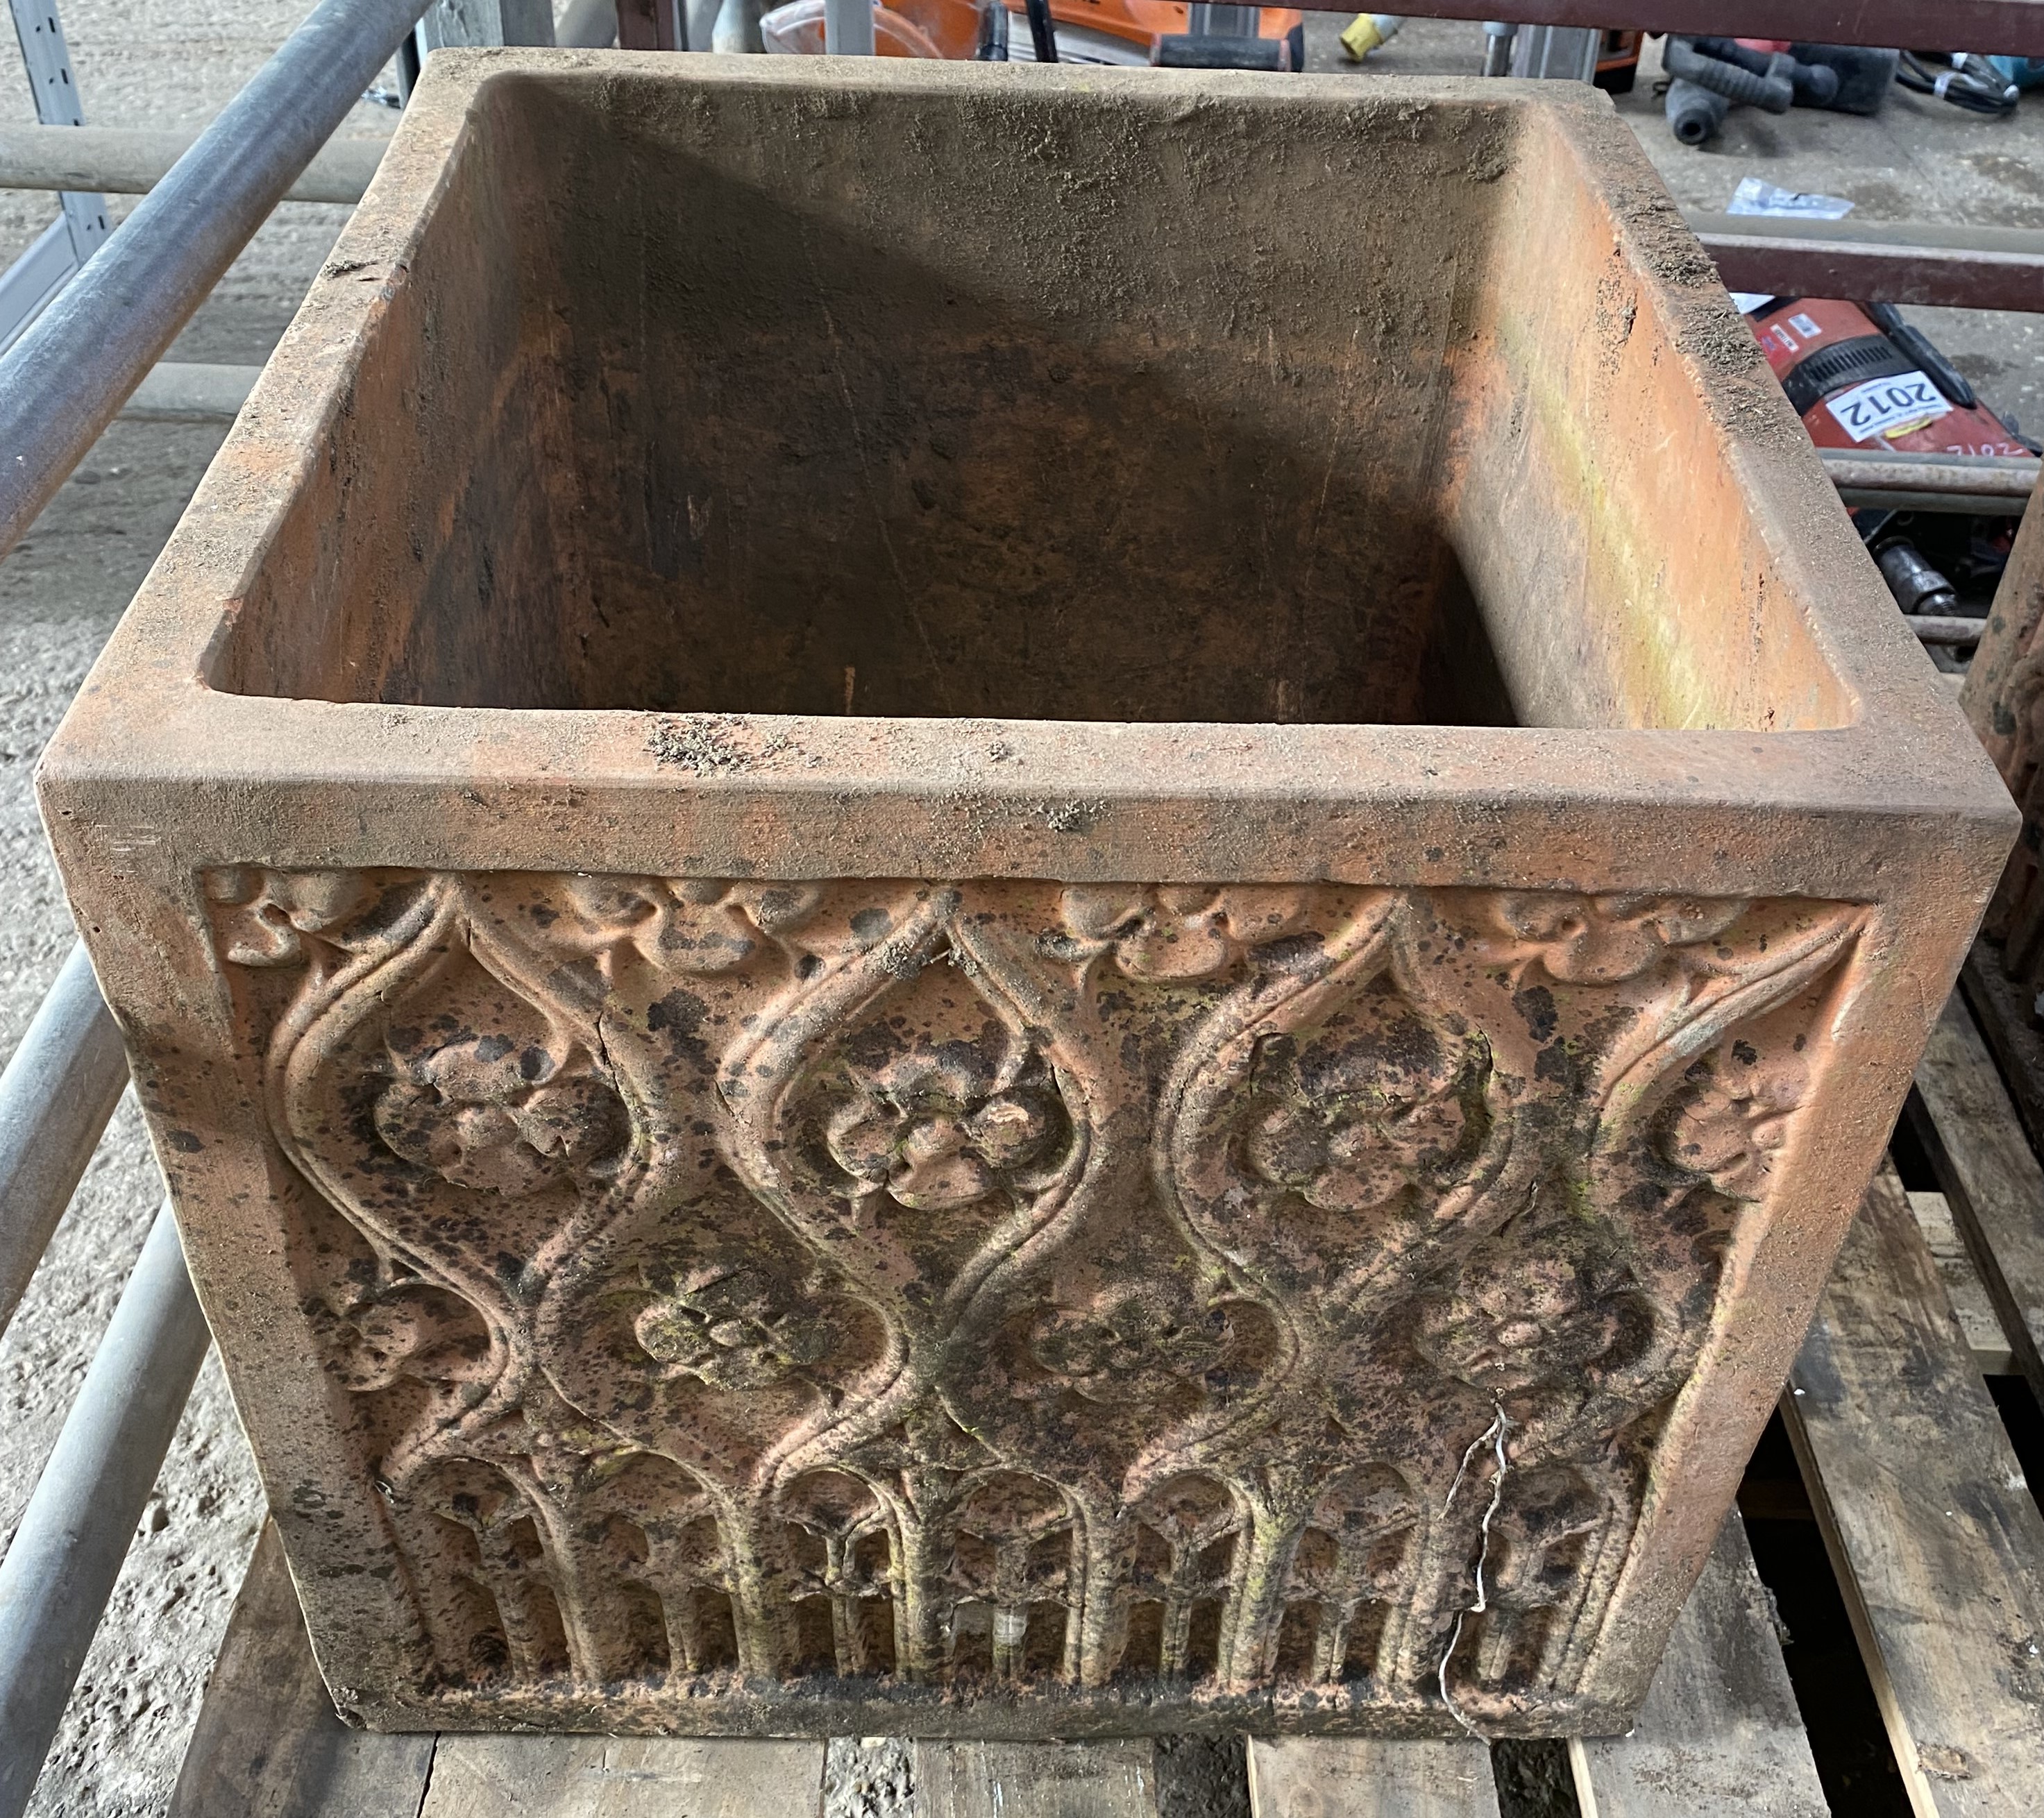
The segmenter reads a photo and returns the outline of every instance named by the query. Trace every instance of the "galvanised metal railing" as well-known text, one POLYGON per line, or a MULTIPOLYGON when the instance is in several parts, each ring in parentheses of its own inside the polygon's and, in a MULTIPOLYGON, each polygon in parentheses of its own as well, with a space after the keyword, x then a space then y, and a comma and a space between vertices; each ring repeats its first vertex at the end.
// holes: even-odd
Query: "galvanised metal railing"
MULTIPOLYGON (((428 0, 324 0, 0 359, 0 556, 11 549, 411 31, 428 0)), ((167 1208, 158 1217, 0 1567, 0 1818, 15 1818, 26 1806, 208 1344, 206 1333, 167 1208)), ((0 1080, 0 1329, 13 1314, 126 1083, 125 1057, 82 947, 75 947, 0 1080)))
MULTIPOLYGON (((356 201, 374 168, 375 149, 327 141, 426 11, 429 0, 324 0, 197 140, 181 144, 166 135, 66 128, 78 168, 101 167, 103 189, 146 190, 144 199, 0 359, 0 558, 10 551, 113 416, 136 395, 136 414, 175 419, 221 415, 215 393, 239 398, 240 368, 157 367, 158 359, 280 200, 356 201)), ((159 1213, 0 1566, 0 1818, 17 1818, 27 1805, 209 1343, 167 1204, 159 1213)), ((128 1083, 125 1053, 82 945, 75 945, 0 1079, 0 1333, 10 1321, 128 1083)), ((601 48, 615 35, 614 0, 572 0, 554 31, 563 45, 601 48)))
POLYGON ((0 360, 0 556, 11 549, 364 91, 425 10, 426 0, 324 0, 0 360))

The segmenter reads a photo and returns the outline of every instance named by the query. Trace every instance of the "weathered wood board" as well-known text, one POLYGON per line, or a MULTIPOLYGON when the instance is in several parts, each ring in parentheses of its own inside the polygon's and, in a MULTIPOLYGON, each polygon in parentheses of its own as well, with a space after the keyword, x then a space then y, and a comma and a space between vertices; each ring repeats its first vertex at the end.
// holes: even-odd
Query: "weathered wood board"
POLYGON ((824 1744, 816 1741, 616 1738, 600 1736, 443 1735, 435 1748, 430 1781, 417 1818, 820 1818, 824 1744))
POLYGON ((1956 994, 1946 1005, 1919 1065, 1908 1115, 1945 1192, 1954 1222, 2009 1341, 2017 1365, 2040 1398, 2044 1398, 2044 1176, 1984 1041, 1964 1002, 1956 994))
POLYGON ((1742 1522, 1735 1511, 1728 1519, 1683 1614, 1631 1734, 1623 1738, 1573 1740, 1569 1747, 1581 1818, 1827 1818, 1827 1808, 1784 1661, 1769 1601, 1754 1567, 1742 1522))
POLYGON ((1092 1743, 919 1743, 912 1746, 914 1818, 1158 1818, 1155 1743, 1145 1739, 1092 1743))
POLYGON ((2044 1519, 2030 1496, 2003 1426, 1961 1336, 1942 1281, 1892 1167, 1883 1167, 1848 1237, 1785 1395, 1782 1409, 1911 1799, 1922 1818, 2014 1818, 2044 1801, 2044 1519))
POLYGON ((1247 1748, 1252 1818, 1499 1818, 1499 1805, 1488 1747, 1477 1739, 1402 1741, 1293 1738, 1251 1739, 1247 1748))
POLYGON ((338 1718, 312 1657, 303 1620, 275 1528, 265 1523, 233 1613, 171 1801, 170 1818, 417 1818, 432 1768, 435 1739, 429 1735, 378 1735, 349 1729, 338 1718))
POLYGON ((1943 1282, 1969 1351, 1983 1376, 2016 1374, 2014 1353, 2001 1321, 1954 1222, 1949 1200, 1942 1191, 1911 1191, 1906 1195, 1911 1210, 1943 1282))

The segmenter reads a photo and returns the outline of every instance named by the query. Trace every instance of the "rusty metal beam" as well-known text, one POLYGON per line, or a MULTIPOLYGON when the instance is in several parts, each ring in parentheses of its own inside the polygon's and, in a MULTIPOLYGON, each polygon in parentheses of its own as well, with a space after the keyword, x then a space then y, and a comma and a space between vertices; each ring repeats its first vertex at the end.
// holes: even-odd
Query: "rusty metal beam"
POLYGON ((2044 231, 1911 222, 1816 221, 1692 213, 1685 217, 1717 264, 1728 289, 1881 301, 2032 312, 2044 311, 2044 231))
MULTIPOLYGON (((1589 28, 1635 28, 1651 32, 1749 36, 1931 50, 2044 56, 2044 0, 1952 0, 1933 8, 1905 0, 1430 0, 1425 16, 1589 28)), ((1352 13, 1355 0, 1293 0, 1302 10, 1352 13)))

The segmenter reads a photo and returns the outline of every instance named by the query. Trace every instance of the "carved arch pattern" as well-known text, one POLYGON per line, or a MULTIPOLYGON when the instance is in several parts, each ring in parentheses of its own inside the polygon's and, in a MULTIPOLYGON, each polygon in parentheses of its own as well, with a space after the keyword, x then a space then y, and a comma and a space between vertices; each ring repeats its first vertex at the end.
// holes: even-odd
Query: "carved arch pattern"
POLYGON ((736 1683, 880 1678, 970 1690, 1170 1682, 1370 1702, 1449 1698, 1466 1719, 1570 1691, 1631 1547, 1660 1434, 1719 1313, 1723 1284, 1765 1228, 1771 1176, 1823 1053, 1862 914, 1852 905, 1342 887, 743 883, 651 878, 234 870, 208 874, 217 947, 282 1154, 309 1188, 290 1233, 309 1331, 353 1421, 366 1483, 386 1505, 438 1686, 703 1691, 736 1683))

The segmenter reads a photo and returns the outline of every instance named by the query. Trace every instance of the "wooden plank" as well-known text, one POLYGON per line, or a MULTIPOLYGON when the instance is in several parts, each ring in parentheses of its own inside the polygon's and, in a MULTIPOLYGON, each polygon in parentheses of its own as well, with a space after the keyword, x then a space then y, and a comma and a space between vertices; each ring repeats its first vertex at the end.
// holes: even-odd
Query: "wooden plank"
POLYGON ((431 1735, 371 1735, 348 1728, 336 1716, 313 1659, 275 1526, 265 1524, 233 1611, 171 1800, 171 1818, 415 1818, 428 1779, 435 1747, 431 1735))
POLYGON ((2014 1353, 1999 1316, 1955 1224, 1949 1199, 1942 1191, 1911 1190, 1907 1195, 1910 1208, 1942 1280, 1967 1347, 1983 1376, 2018 1374, 2014 1353))
POLYGON ((820 1818, 825 1746, 821 1741, 647 1739, 556 1736, 444 1736, 438 1741, 430 1782, 417 1818, 820 1818))
POLYGON ((1918 1069, 1908 1115, 1949 1202, 1953 1220, 2007 1336, 2017 1365, 2039 1398, 2044 1399, 2044 1176, 1966 1003, 1955 994, 1946 1004, 1918 1069))
POLYGON ((1827 1818, 1829 1812, 1783 1659, 1767 1597, 1755 1570, 1743 1524, 1735 1510, 1728 1518, 1676 1628, 1632 1732, 1623 1738, 1573 1740, 1569 1748, 1581 1818, 1827 1818))
POLYGON ((1500 1809, 1488 1747, 1475 1739, 1397 1741, 1358 1739, 1251 1738, 1247 1747, 1252 1818, 1499 1818, 1500 1809))
POLYGON ((920 1742, 912 1745, 913 1806, 916 1818, 1158 1818, 1155 1745, 1147 1740, 1090 1743, 960 1742, 920 1742))
POLYGON ((1919 1818, 2007 1818, 2036 1811, 2044 1780, 2044 1519, 2029 1494, 2004 1430, 1960 1335, 1941 1280, 1892 1167, 1883 1166, 1854 1223, 1792 1376, 1781 1408, 1910 1798, 1919 1818))
POLYGON ((1997 1060, 2020 1119, 2033 1144, 2044 1145, 2044 1034, 2038 1030, 2032 1006, 2032 995, 2004 971, 2004 949, 1984 934, 1973 945, 1961 971, 1962 993, 1997 1060))

